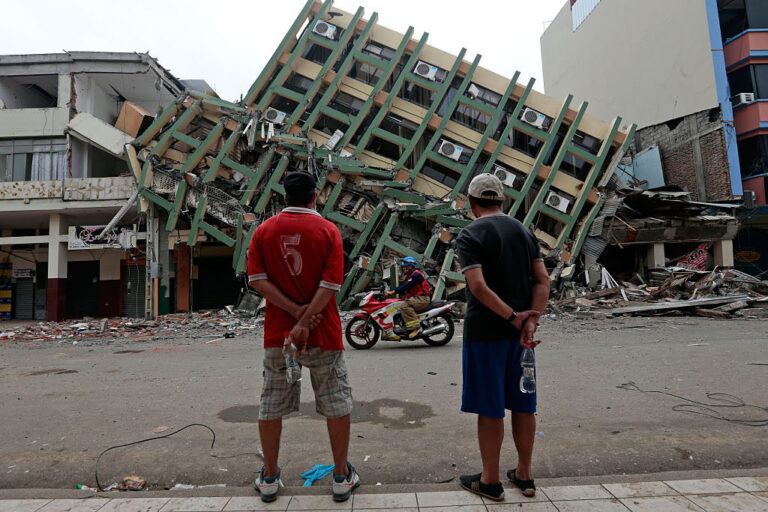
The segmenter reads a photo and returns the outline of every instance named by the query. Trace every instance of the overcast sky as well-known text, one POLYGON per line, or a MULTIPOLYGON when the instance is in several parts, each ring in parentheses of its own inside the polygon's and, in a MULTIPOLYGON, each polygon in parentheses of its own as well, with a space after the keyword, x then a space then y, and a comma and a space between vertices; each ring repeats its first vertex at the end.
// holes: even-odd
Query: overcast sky
MULTIPOLYGON (((235 100, 250 87, 304 4, 304 0, 218 0, 214 1, 136 0, 121 2, 98 0, 74 0, 65 3, 49 0, 3 0, 3 27, 0 33, 0 54, 52 53, 67 51, 148 51, 177 77, 205 79, 224 99, 235 100)), ((334 7, 350 12, 363 5, 366 19, 375 11, 379 14, 378 23, 402 33, 412 24, 416 39, 424 32, 430 33, 428 44, 456 55, 463 46, 468 50, 465 59, 471 61, 478 52, 483 56, 480 65, 508 77, 519 69, 522 82, 532 76, 537 79, 536 89, 542 90, 539 39, 547 23, 554 18, 567 0, 336 0, 334 7)))

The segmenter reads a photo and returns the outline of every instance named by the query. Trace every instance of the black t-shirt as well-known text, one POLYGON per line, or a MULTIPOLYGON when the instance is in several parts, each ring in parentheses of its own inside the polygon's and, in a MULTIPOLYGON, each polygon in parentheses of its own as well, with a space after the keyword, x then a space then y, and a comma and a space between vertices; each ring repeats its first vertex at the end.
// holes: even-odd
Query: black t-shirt
MULTIPOLYGON (((475 220, 461 231, 457 239, 457 250, 462 272, 474 268, 481 267, 486 284, 506 303, 518 312, 528 310, 531 306, 533 281, 533 261, 542 259, 538 242, 534 234, 519 221, 507 215, 501 214, 482 217, 475 220)), ((466 290, 467 309, 464 320, 464 341, 493 341, 515 339, 519 338, 519 332, 505 320, 490 310, 474 297, 467 285, 466 290)))

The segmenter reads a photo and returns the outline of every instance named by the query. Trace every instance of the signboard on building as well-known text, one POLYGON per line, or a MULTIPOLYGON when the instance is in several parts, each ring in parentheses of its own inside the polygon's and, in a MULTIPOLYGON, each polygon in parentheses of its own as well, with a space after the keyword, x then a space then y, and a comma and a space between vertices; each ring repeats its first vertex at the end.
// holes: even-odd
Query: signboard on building
POLYGON ((68 233, 68 250, 108 249, 112 248, 119 249, 131 249, 136 247, 136 225, 130 226, 125 225, 112 227, 103 237, 99 237, 106 226, 104 225, 98 225, 94 226, 70 226, 68 233))
POLYGON ((698 246, 695 250, 690 253, 681 261, 676 266, 694 270, 702 271, 706 270, 706 265, 708 254, 708 249, 711 243, 712 242, 704 242, 698 246))
POLYGON ((12 277, 15 278, 31 278, 35 276, 35 269, 27 268, 13 268, 13 272, 12 277))

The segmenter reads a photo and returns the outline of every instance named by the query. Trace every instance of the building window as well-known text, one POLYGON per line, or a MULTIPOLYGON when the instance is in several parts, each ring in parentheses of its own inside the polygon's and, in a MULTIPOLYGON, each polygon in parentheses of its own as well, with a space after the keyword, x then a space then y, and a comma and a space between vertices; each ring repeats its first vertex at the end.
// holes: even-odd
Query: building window
POLYGON ((332 135, 337 129, 344 133, 349 129, 348 125, 329 116, 323 114, 319 118, 315 124, 314 129, 322 132, 328 135, 332 135))
POLYGON ((730 39, 749 29, 764 29, 768 28, 768 11, 765 0, 733 0, 719 9, 720 24, 723 41, 730 39))
POLYGON ((296 73, 292 73, 286 81, 284 82, 283 87, 303 95, 310 89, 314 81, 302 75, 296 73))
POLYGON ((762 175, 768 173, 768 135, 758 135, 738 142, 738 147, 742 177, 745 178, 762 175))
POLYGON ((396 50, 374 41, 369 41, 363 49, 362 52, 379 58, 386 61, 390 61, 394 57, 396 50))
POLYGON ((332 108, 340 112, 354 116, 358 114, 364 105, 365 102, 349 94, 342 92, 338 92, 331 100, 328 105, 332 108))
POLYGON ((593 165, 575 156, 570 153, 566 153, 560 166, 560 170, 575 177, 581 181, 585 181, 593 165))
POLYGON ((421 170, 421 173, 446 186, 451 189, 455 187, 458 182, 459 177, 459 173, 449 168, 431 160, 427 160, 421 170))
POLYGON ((579 27, 597 6, 601 0, 570 0, 572 15, 572 27, 574 31, 579 27))
POLYGON ((596 156, 601 146, 601 141, 598 139, 581 131, 577 130, 573 138, 573 144, 578 147, 596 156))
POLYGON ((436 92, 432 90, 424 88, 410 81, 406 81, 399 92, 398 96, 410 102, 420 106, 426 109, 430 108, 436 96, 436 92))
POLYGON ((279 95, 275 95, 270 104, 270 108, 271 107, 285 113, 289 115, 295 110, 298 105, 298 103, 288 98, 279 95))
POLYGON ((380 123, 380 128, 401 137, 409 140, 414 137, 419 125, 397 115, 389 112, 380 123))
POLYGON ((401 147, 396 144, 378 137, 372 137, 366 149, 367 150, 394 161, 398 161, 403 151, 401 147))
POLYGON ((30 76, 10 76, 0 77, 0 109, 45 108, 56 107, 58 102, 58 75, 34 75, 30 76))
POLYGON ((66 140, 46 139, 42 140, 14 140, 0 141, 0 181, 37 181, 60 180, 68 177, 68 170, 66 146, 66 140))
POLYGON ((484 133, 492 119, 491 116, 474 109, 460 102, 451 116, 451 119, 462 125, 482 134, 484 133))
POLYGON ((728 75, 732 96, 742 93, 754 93, 757 99, 768 99, 768 64, 758 64, 746 66, 732 72, 728 75))
POLYGON ((315 43, 309 42, 302 54, 302 58, 303 58, 321 65, 324 65, 331 54, 332 50, 324 46, 315 43))
POLYGON ((502 95, 476 84, 472 83, 470 87, 465 92, 465 96, 472 98, 470 92, 470 88, 474 87, 473 91, 475 90, 479 91, 474 97, 475 100, 495 108, 499 103, 501 101, 502 95))
POLYGON ((375 86, 383 75, 383 70, 375 66, 359 61, 355 61, 351 67, 348 76, 355 79, 372 86, 375 86))

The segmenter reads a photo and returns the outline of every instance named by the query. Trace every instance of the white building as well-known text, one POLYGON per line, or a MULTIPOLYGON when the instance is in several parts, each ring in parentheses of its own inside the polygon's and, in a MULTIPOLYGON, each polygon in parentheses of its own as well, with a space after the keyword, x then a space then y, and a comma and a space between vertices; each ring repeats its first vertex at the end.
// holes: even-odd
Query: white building
MULTIPOLYGON (((0 319, 10 317, 56 320, 87 315, 110 316, 143 312, 143 287, 136 285, 143 280, 143 262, 122 248, 71 250, 70 227, 106 225, 135 191, 134 177, 128 175, 121 148, 134 137, 113 127, 125 101, 140 105, 153 115, 176 98, 185 86, 147 53, 67 52, 60 54, 0 56, 0 319)), ((134 206, 121 223, 135 224, 137 216, 134 206)))

